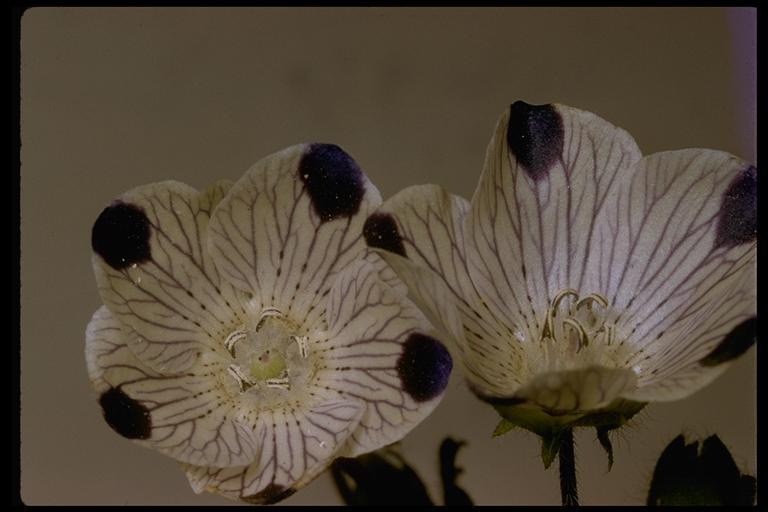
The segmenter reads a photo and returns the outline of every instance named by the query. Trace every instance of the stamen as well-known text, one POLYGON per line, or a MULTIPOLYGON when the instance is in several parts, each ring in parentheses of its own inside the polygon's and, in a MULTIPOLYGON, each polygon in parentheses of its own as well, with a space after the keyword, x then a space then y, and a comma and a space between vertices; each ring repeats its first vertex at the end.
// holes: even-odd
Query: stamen
POLYGON ((547 310, 544 327, 542 333, 542 340, 546 338, 554 339, 554 330, 553 321, 560 303, 566 296, 571 295, 578 299, 578 294, 575 290, 568 288, 569 289, 564 289, 558 292, 553 299, 550 306, 547 310))
POLYGON ((572 318, 568 318, 563 321, 563 325, 567 325, 573 328, 576 332, 579 338, 579 345, 577 349, 577 353, 584 347, 588 345, 588 336, 586 331, 582 325, 576 320, 572 318))
POLYGON ((233 364, 228 367, 228 371, 239 385, 240 387, 240 391, 243 392, 249 388, 255 385, 255 382, 242 372, 242 371, 238 366, 233 364))
POLYGON ((587 304, 593 302, 597 303, 604 309, 608 308, 608 303, 607 299, 603 296, 597 293, 593 293, 580 299, 576 303, 576 309, 579 309, 582 305, 587 304))
POLYGON ((284 317, 283 313, 278 309, 273 307, 267 307, 262 310, 258 318, 257 323, 255 330, 258 331, 263 324, 264 320, 269 317, 284 317))
POLYGON ((615 335, 615 326, 609 323, 605 323, 601 329, 605 334, 606 344, 611 345, 614 339, 615 335))
POLYGON ((298 345, 301 357, 305 359, 308 357, 308 336, 300 336, 292 335, 291 337, 298 345))
POLYGON ((231 333, 224 342, 224 346, 233 358, 235 357, 235 352, 234 348, 236 343, 243 339, 247 337, 247 333, 245 331, 237 330, 231 333))
POLYGON ((561 301, 566 297, 570 295, 574 296, 578 301, 579 296, 577 292, 572 289, 568 288, 562 290, 558 292, 552 301, 551 310, 553 310, 553 316, 555 316, 554 314, 558 308, 561 301))
POLYGON ((267 387, 288 390, 290 389, 290 381, 288 377, 286 372, 283 372, 283 375, 279 378, 274 378, 265 380, 267 387))

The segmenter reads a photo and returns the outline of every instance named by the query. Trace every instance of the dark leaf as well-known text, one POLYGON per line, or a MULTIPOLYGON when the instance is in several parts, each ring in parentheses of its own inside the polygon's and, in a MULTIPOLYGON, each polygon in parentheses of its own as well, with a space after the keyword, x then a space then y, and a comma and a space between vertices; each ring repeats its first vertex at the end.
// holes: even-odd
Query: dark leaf
POLYGON ((656 465, 649 490, 647 504, 651 506, 662 505, 729 505, 733 506, 754 504, 756 483, 753 477, 741 474, 727 448, 715 434, 702 442, 695 441, 687 445, 683 436, 678 435, 663 451, 656 465))
POLYGON ((441 443, 439 452, 440 456, 440 467, 444 498, 444 505, 449 506, 472 506, 473 502, 467 493, 457 485, 456 480, 463 470, 455 465, 457 454, 460 448, 467 443, 463 441, 456 441, 449 437, 441 443))
POLYGON ((399 455, 392 451, 384 449, 354 458, 338 458, 331 466, 331 472, 340 495, 347 505, 366 506, 394 506, 411 505, 432 506, 433 504, 425 487, 418 475, 399 455))

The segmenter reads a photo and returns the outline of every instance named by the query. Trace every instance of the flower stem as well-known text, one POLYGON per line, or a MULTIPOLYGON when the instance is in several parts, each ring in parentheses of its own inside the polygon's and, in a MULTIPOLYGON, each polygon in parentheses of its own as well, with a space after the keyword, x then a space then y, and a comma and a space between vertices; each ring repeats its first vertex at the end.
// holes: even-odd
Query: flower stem
POLYGON ((562 434, 559 452, 559 463, 560 481, 562 504, 564 506, 578 506, 578 498, 576 476, 573 430, 569 428, 562 434))

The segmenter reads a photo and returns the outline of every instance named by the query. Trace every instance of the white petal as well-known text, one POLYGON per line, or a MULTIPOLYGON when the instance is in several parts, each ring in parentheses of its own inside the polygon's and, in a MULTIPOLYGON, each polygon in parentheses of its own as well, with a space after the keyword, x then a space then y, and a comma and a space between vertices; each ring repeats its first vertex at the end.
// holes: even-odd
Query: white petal
POLYGON ((367 219, 364 232, 369 246, 402 256, 415 263, 431 270, 441 277, 452 294, 460 301, 474 292, 467 270, 466 259, 463 243, 462 222, 470 203, 464 199, 450 194, 438 185, 418 185, 409 187, 399 192, 385 202, 367 219))
POLYGON ((441 336, 454 341, 450 348, 463 355, 466 342, 463 330, 462 317, 459 311, 456 297, 447 287, 443 278, 428 268, 414 263, 407 258, 379 249, 373 249, 397 275, 400 281, 407 284, 408 298, 416 304, 432 325, 437 328, 441 336))
POLYGON ((261 450, 256 461, 249 466, 234 468, 203 467, 184 465, 191 486, 198 492, 204 490, 255 504, 265 504, 280 501, 308 483, 325 469, 333 460, 339 450, 357 425, 363 410, 360 402, 327 396, 318 404, 309 408, 282 409, 260 412, 253 425, 261 450))
POLYGON ((319 144, 293 146, 259 161, 236 183, 215 211, 209 227, 211 252, 218 267, 230 282, 245 291, 252 293, 261 306, 274 307, 306 326, 312 326, 324 313, 323 304, 333 282, 333 274, 364 254, 365 246, 361 236, 362 225, 369 211, 380 202, 380 195, 351 158, 336 146, 319 144))
POLYGON ((618 328, 637 353, 625 363, 640 372, 639 383, 643 396, 656 399, 670 399, 686 396, 713 379, 699 374, 721 370, 698 365, 735 326, 755 316, 756 186, 756 169, 728 154, 710 150, 683 150, 652 155, 641 160, 630 182, 623 184, 617 195, 617 217, 604 219, 605 233, 612 232, 615 248, 605 265, 613 270, 601 279, 608 299, 619 313, 618 328))
POLYGON ((367 220, 364 231, 368 245, 374 248, 398 275, 408 288, 409 296, 447 341, 455 358, 474 387, 487 393, 505 394, 508 379, 507 361, 514 359, 504 350, 510 347, 497 341, 511 336, 487 309, 472 284, 467 267, 462 224, 469 205, 466 200, 449 194, 441 187, 434 185, 419 185, 404 189, 388 200, 367 220))
POLYGON ((491 310, 508 324, 518 326, 529 336, 540 334, 549 301, 562 289, 572 288, 586 294, 600 290, 587 290, 589 262, 600 256, 595 250, 596 216, 607 207, 608 201, 627 172, 640 157, 639 149, 629 134, 592 114, 562 105, 533 106, 517 101, 500 118, 486 154, 485 166, 466 219, 466 239, 470 272, 473 282, 491 310))
POLYGON ((257 454, 254 434, 235 419, 239 410, 217 380, 211 377, 217 366, 216 361, 205 361, 206 366, 197 365, 182 375, 160 375, 147 367, 133 355, 126 343, 128 329, 117 321, 107 308, 102 306, 94 315, 87 328, 85 353, 89 375, 94 388, 100 395, 100 403, 106 420, 116 432, 143 445, 157 450, 182 462, 213 465, 222 467, 248 464, 257 454))
POLYGON ((601 219, 616 247, 606 268, 613 268, 614 272, 604 272, 601 281, 608 290, 606 294, 619 310, 625 309, 620 326, 638 352, 625 363, 640 373, 638 390, 627 397, 639 400, 671 400, 684 398, 712 381, 729 366, 726 362, 713 366, 700 363, 739 325, 755 316, 755 235, 756 169, 730 155, 712 150, 684 150, 651 155, 641 161, 633 178, 617 195, 616 217, 601 219))
POLYGON ((180 372, 190 367, 203 350, 223 350, 222 341, 244 315, 244 297, 223 280, 213 265, 206 248, 206 231, 214 200, 220 196, 225 185, 220 184, 201 194, 181 183, 168 181, 136 188, 123 195, 102 212, 94 226, 92 240, 94 250, 93 263, 102 299, 113 314, 138 334, 130 342, 132 351, 146 364, 157 371, 180 372))
MULTIPOLYGON (((701 346, 712 347, 712 340, 717 340, 717 346, 703 357, 699 357, 703 351, 695 349, 695 344, 680 341, 680 345, 689 346, 689 354, 681 358, 653 358, 640 376, 642 386, 624 395, 628 398, 639 401, 668 401, 681 399, 688 396, 709 384, 729 368, 733 360, 749 348, 756 340, 756 316, 746 319, 737 324, 729 318, 722 319, 717 313, 702 322, 695 332, 689 333, 690 339, 696 340, 701 346), (692 357, 688 355, 693 351, 697 354, 692 357)), ((665 352, 669 354, 675 351, 675 343, 671 342, 665 352)))
POLYGON ((340 273, 331 291, 327 313, 328 330, 326 339, 313 348, 323 354, 325 365, 317 374, 318 386, 361 401, 366 405, 360 424, 351 437, 341 455, 351 457, 372 451, 400 439, 426 417, 440 401, 447 385, 452 366, 451 357, 441 342, 429 335, 431 327, 419 310, 399 292, 383 282, 379 277, 375 266, 365 261, 359 261, 340 273))

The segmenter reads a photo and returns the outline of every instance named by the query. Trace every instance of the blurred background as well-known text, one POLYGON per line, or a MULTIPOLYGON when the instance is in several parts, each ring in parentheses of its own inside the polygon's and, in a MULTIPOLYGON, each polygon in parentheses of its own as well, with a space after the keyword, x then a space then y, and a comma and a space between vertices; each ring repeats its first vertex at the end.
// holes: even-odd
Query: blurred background
MULTIPOLYGON (((90 230, 95 219, 112 198, 137 185, 173 178, 199 188, 219 178, 237 179, 253 162, 284 147, 303 141, 334 142, 350 152, 386 198, 415 183, 440 183, 453 193, 470 198, 478 179, 486 147, 498 115, 517 98, 532 103, 560 102, 593 112, 632 133, 644 153, 689 147, 716 148, 755 162, 755 9, 745 8, 34 8, 21 19, 22 106, 21 232, 22 254, 21 495, 26 504, 237 505, 216 495, 195 495, 174 461, 119 437, 105 423, 86 374, 83 351, 85 326, 100 303, 90 263, 90 230)), ((665 445, 680 432, 702 437, 717 432, 744 472, 756 470, 755 357, 754 348, 714 384, 682 402, 650 405, 613 441, 617 459, 611 473, 592 429, 576 433, 580 494, 582 504, 643 504, 654 465, 665 445)), ((478 504, 560 504, 557 468, 543 470, 538 439, 522 431, 492 440, 496 412, 471 396, 459 375, 454 375, 442 405, 401 443, 402 454, 418 469, 436 499, 440 496, 436 449, 447 434, 470 443, 457 456, 465 471, 459 481, 478 504)), ((329 475, 325 474, 283 504, 341 504, 329 475)))

